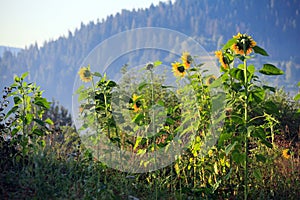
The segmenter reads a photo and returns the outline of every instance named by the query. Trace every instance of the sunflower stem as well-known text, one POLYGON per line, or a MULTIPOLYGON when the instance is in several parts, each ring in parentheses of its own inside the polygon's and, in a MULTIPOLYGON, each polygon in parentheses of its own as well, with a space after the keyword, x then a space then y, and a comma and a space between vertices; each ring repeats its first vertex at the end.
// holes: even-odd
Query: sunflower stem
POLYGON ((246 131, 245 138, 245 159, 244 168, 245 166, 244 173, 244 199, 247 200, 248 194, 248 150, 249 152, 248 145, 248 139, 249 135, 248 128, 248 91, 248 84, 247 71, 247 67, 246 58, 244 58, 244 81, 245 93, 244 112, 244 123, 246 131))

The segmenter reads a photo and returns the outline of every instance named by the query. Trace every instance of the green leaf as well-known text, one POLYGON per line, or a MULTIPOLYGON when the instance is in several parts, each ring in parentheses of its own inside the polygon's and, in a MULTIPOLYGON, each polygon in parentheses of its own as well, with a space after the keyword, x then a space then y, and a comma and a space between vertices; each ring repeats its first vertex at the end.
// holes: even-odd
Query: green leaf
POLYGON ((39 124, 39 125, 44 127, 45 126, 45 122, 39 119, 35 118, 33 120, 39 124))
POLYGON ((228 49, 235 43, 237 39, 235 38, 231 38, 233 39, 228 40, 226 44, 224 45, 222 49, 224 50, 228 49))
POLYGON ((269 56, 266 51, 262 48, 258 46, 254 46, 256 47, 253 47, 254 52, 260 54, 264 56, 269 56))
POLYGON ((109 80, 107 85, 111 88, 115 87, 117 85, 116 82, 109 80))
POLYGON ((38 129, 34 129, 32 133, 38 135, 39 136, 43 136, 44 134, 44 132, 42 130, 38 129))
POLYGON ((294 97, 294 100, 296 101, 300 100, 300 93, 298 94, 294 97))
POLYGON ((264 100, 265 94, 265 90, 264 90, 260 88, 257 89, 253 91, 252 90, 252 95, 255 101, 258 103, 264 100))
POLYGON ((25 80, 23 79, 26 78, 28 76, 29 72, 26 72, 21 75, 21 80, 25 80))
POLYGON ((154 67, 156 67, 162 64, 162 62, 158 60, 153 63, 154 65, 154 67))
POLYGON ((232 137, 232 134, 228 133, 221 133, 221 134, 218 141, 218 145, 221 146, 223 145, 225 141, 226 141, 232 137))
POLYGON ((227 157, 229 153, 233 150, 237 143, 237 141, 234 141, 236 142, 229 144, 230 145, 226 146, 225 151, 225 153, 227 157))
POLYGON ((275 101, 269 100, 265 102, 263 106, 264 108, 265 110, 266 108, 267 113, 272 113, 279 114, 278 106, 273 102, 275 101))
POLYGON ((275 88, 270 86, 265 85, 261 86, 263 87, 263 89, 272 91, 273 92, 277 91, 276 90, 275 88))
POLYGON ((51 125, 54 125, 54 122, 49 118, 47 118, 44 122, 51 125))
POLYGON ((260 141, 269 148, 272 148, 273 147, 272 143, 271 143, 268 141, 264 139, 260 141))
POLYGON ((243 153, 240 153, 240 152, 236 150, 237 151, 233 151, 232 155, 232 159, 238 164, 240 164, 244 162, 246 157, 247 156, 243 153))
POLYGON ((140 92, 145 86, 149 85, 145 82, 143 82, 139 84, 138 89, 140 92))
POLYGON ((25 124, 27 125, 31 123, 33 119, 33 117, 34 117, 32 113, 28 113, 25 117, 25 124))
POLYGON ((281 75, 285 73, 282 70, 271 64, 264 64, 262 69, 259 70, 260 73, 267 75, 281 75))
POLYGON ((98 72, 94 72, 93 75, 97 77, 100 77, 101 79, 102 75, 98 72))
POLYGON ((33 104, 34 102, 34 104, 45 108, 48 109, 50 108, 50 102, 48 102, 45 98, 39 97, 35 97, 33 104))
POLYGON ((247 67, 247 71, 251 73, 249 74, 254 74, 255 70, 255 66, 254 65, 250 65, 247 67))
POLYGON ((19 131, 20 127, 18 127, 14 128, 11 132, 12 137, 13 136, 19 131))
POLYGON ((144 115, 141 113, 137 114, 136 114, 132 120, 132 122, 133 122, 137 123, 144 118, 144 115))
POLYGON ((257 127, 255 131, 253 133, 253 137, 260 138, 258 139, 265 140, 266 136, 266 134, 263 128, 261 127, 257 127))
POLYGON ((265 163, 266 161, 266 157, 261 154, 259 154, 255 155, 255 156, 257 160, 257 161, 265 163))
POLYGON ((14 98, 14 103, 17 105, 22 102, 22 99, 18 96, 14 96, 13 100, 14 98))
POLYGON ((7 119, 11 114, 16 112, 17 111, 19 107, 17 106, 15 106, 10 109, 12 110, 9 110, 4 119, 7 119))
POLYGON ((20 78, 16 75, 14 77, 14 81, 16 82, 20 82, 20 78))
POLYGON ((262 181, 262 175, 260 169, 256 169, 253 171, 253 175, 257 180, 262 181))
POLYGON ((238 68, 232 68, 231 70, 230 68, 229 74, 234 78, 238 80, 243 81, 244 79, 243 70, 238 68))
POLYGON ((80 94, 79 92, 78 101, 80 101, 84 100, 88 98, 88 93, 84 92, 81 92, 80 94))
POLYGON ((212 82, 209 86, 210 89, 213 88, 221 87, 222 85, 222 78, 218 78, 212 82))

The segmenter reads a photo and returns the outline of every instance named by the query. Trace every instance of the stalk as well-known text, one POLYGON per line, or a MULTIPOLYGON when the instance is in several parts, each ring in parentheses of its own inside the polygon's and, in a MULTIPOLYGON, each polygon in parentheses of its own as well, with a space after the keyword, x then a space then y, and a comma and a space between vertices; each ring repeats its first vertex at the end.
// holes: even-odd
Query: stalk
MULTIPOLYGON (((154 80, 153 73, 152 69, 148 70, 150 71, 151 87, 151 107, 155 106, 154 105, 154 87, 153 82, 154 80)), ((154 156, 154 160, 155 170, 157 165, 156 160, 157 162, 156 153, 157 148, 156 143, 156 137, 154 136, 154 152, 155 150, 154 156)), ((152 110, 152 114, 151 118, 152 124, 152 129, 154 135, 154 133, 155 125, 154 120, 155 122, 155 114, 153 108, 152 110)), ((155 199, 158 199, 158 193, 157 178, 155 180, 155 199)))
POLYGON ((245 94, 244 111, 244 124, 246 129, 245 140, 245 159, 244 168, 245 166, 244 173, 244 199, 247 200, 248 194, 248 150, 249 152, 248 145, 248 139, 249 135, 248 128, 248 85, 247 74, 247 70, 246 57, 244 60, 244 80, 245 94))

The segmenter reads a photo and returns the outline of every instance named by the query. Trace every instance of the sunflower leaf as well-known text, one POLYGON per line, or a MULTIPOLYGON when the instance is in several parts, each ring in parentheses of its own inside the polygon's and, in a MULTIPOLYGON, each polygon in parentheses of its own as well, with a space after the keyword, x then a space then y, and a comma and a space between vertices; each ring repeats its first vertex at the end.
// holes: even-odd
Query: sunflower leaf
POLYGON ((162 64, 162 62, 158 60, 153 63, 154 65, 154 67, 156 67, 162 64))
POLYGON ((271 64, 264 64, 262 69, 259 70, 260 73, 267 75, 281 75, 285 73, 282 70, 271 64))
POLYGON ((98 77, 102 78, 102 75, 98 72, 94 72, 93 75, 98 77))
POLYGON ((300 100, 300 94, 297 94, 294 98, 295 102, 296 101, 300 100))
POLYGON ((237 39, 235 38, 231 38, 233 39, 228 40, 228 42, 224 45, 222 49, 224 50, 228 49, 235 43, 237 39))
POLYGON ((264 56, 269 56, 267 52, 262 48, 258 46, 254 46, 253 48, 254 52, 260 54, 264 56))

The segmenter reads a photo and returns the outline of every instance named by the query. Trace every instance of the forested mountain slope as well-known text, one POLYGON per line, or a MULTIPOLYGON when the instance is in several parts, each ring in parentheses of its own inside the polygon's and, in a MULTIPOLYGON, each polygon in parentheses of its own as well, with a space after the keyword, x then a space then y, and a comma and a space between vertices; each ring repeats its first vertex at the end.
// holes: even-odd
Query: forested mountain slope
POLYGON ((201 0, 178 0, 174 3, 161 3, 157 6, 151 6, 146 9, 141 9, 129 11, 125 10, 115 15, 108 16, 106 19, 98 20, 97 23, 91 22, 87 24, 82 23, 80 28, 56 40, 45 42, 43 46, 39 48, 36 43, 16 54, 6 51, 0 59, 0 74, 1 78, 0 83, 2 87, 11 83, 14 74, 19 74, 26 71, 30 71, 30 81, 36 81, 45 91, 45 96, 50 99, 53 97, 69 109, 71 106, 72 90, 74 79, 83 60, 94 47, 102 41, 117 33, 134 28, 154 26, 167 28, 181 32, 194 38, 201 43, 207 51, 212 52, 218 48, 223 43, 238 32, 247 33, 253 36, 257 43, 268 51, 269 54, 268 61, 276 64, 287 73, 283 76, 271 81, 275 85, 280 84, 290 88, 299 80, 300 74, 300 4, 298 0, 280 1, 271 0, 251 1, 245 1, 201 0))

